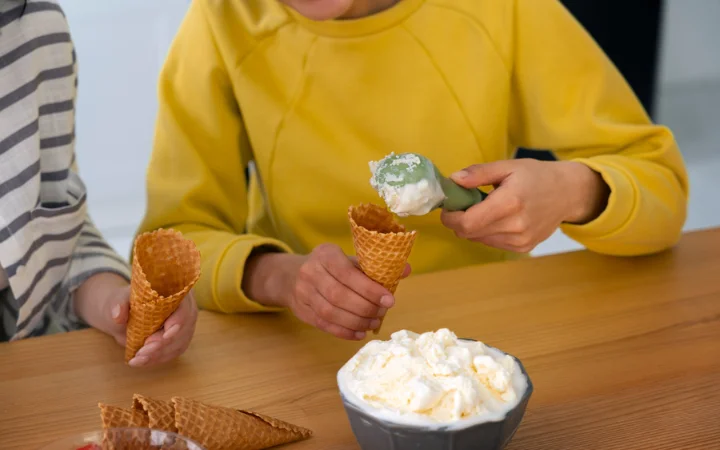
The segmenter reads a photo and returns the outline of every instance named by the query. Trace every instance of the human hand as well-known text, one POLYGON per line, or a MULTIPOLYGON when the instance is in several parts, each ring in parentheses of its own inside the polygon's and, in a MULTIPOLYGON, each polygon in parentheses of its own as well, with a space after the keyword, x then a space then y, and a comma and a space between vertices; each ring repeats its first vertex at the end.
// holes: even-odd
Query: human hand
MULTIPOLYGON (((124 347, 126 342, 126 332, 129 309, 130 286, 123 278, 110 273, 101 273, 86 280, 75 293, 74 299, 76 312, 89 325, 113 337, 118 344, 124 347)), ((128 364, 133 367, 151 366, 165 363, 181 355, 188 347, 193 336, 197 319, 197 306, 192 291, 183 300, 177 310, 170 315, 161 329, 147 338, 143 346, 128 364)))
MULTIPOLYGON (((355 258, 346 256, 338 245, 324 244, 317 247, 307 256, 276 253, 260 254, 248 263, 242 287, 249 297, 266 305, 288 307, 300 320, 340 338, 350 340, 362 340, 368 331, 379 328, 382 318, 395 302, 393 295, 381 285, 367 277, 359 268, 355 258)), ((407 277, 411 271, 408 264, 402 277, 407 277)))
POLYGON ((480 186, 492 185, 496 187, 485 200, 463 212, 453 212, 443 211, 441 218, 444 225, 453 230, 456 236, 497 248, 522 253, 529 252, 546 239, 564 222, 575 223, 586 223, 597 217, 605 208, 610 191, 600 175, 584 164, 570 161, 548 162, 529 159, 501 161, 475 165, 452 175, 452 180, 464 187, 473 188, 480 186))

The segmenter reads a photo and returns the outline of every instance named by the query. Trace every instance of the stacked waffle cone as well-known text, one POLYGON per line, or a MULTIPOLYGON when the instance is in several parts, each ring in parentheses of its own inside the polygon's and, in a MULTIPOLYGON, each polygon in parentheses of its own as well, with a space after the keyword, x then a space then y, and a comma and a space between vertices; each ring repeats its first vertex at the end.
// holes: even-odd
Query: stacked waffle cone
POLYGON ((370 278, 382 285, 394 294, 407 264, 416 236, 416 231, 407 231, 405 227, 397 222, 393 214, 386 209, 373 204, 362 204, 349 207, 348 216, 352 231, 354 247, 361 270, 370 278))
POLYGON ((200 254, 192 241, 183 238, 178 231, 161 229, 156 231, 142 234, 136 239, 133 250, 130 308, 127 329, 127 339, 125 355, 125 362, 130 361, 144 344, 146 339, 161 328, 166 319, 175 311, 200 277, 200 254))
MULTIPOLYGON (((147 434, 150 428, 178 434, 196 443, 206 450, 260 450, 309 438, 313 434, 310 430, 253 412, 210 405, 182 397, 175 397, 169 402, 134 394, 132 408, 127 409, 99 403, 103 428, 107 430, 115 428, 144 428, 147 434)), ((104 446, 117 450, 126 444, 112 441, 106 437, 104 446)))

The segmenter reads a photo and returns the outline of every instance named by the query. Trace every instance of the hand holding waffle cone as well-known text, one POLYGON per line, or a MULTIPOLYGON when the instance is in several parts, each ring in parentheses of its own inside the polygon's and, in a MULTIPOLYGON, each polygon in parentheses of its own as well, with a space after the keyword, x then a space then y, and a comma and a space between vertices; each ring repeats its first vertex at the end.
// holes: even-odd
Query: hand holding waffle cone
POLYGON ((292 292, 286 292, 287 304, 296 316, 306 322, 340 338, 357 340, 365 338, 367 330, 373 330, 376 334, 382 323, 383 310, 392 307, 394 300, 391 296, 405 274, 408 258, 416 236, 415 231, 406 231, 404 227, 395 221, 394 216, 387 210, 376 205, 365 204, 349 208, 348 215, 352 230, 353 240, 357 255, 357 265, 348 257, 338 245, 324 244, 317 247, 307 256, 279 255, 271 267, 281 273, 288 273, 287 278, 293 280, 292 292), (287 261, 289 269, 276 269, 287 261))
POLYGON ((178 231, 162 229, 138 236, 135 242, 133 252, 129 317, 127 325, 125 361, 130 362, 151 335, 161 329, 166 320, 176 311, 200 277, 200 255, 193 242, 184 238, 178 231))
MULTIPOLYGON (((195 442, 207 450, 260 450, 309 438, 312 431, 258 413, 210 405, 182 397, 173 397, 170 402, 134 394, 132 407, 128 409, 99 403, 103 429, 129 428, 154 429, 178 434, 195 442)), ((105 447, 114 449, 129 448, 125 443, 116 442, 106 439, 105 447)))
MULTIPOLYGON (((416 231, 406 231, 405 227, 397 222, 392 214, 384 208, 371 204, 362 204, 349 207, 348 216, 352 231, 354 246, 357 254, 358 262, 363 272, 370 278, 379 283, 394 294, 404 271, 416 237, 416 231)), ((379 332, 379 328, 374 331, 375 335, 379 332)))

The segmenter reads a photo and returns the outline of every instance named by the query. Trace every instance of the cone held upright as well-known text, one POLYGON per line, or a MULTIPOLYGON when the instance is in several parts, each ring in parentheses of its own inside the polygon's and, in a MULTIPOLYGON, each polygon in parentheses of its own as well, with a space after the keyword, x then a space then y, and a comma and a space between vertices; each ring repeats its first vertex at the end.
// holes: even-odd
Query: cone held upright
POLYGON ((407 231, 405 227, 396 221, 394 216, 386 209, 373 204, 363 204, 349 207, 348 215, 352 230, 354 248, 355 248, 359 264, 363 272, 369 277, 382 285, 392 293, 396 290, 410 255, 417 233, 413 231, 407 231))
MULTIPOLYGON (((360 268, 368 277, 382 285, 394 294, 404 271, 417 235, 416 231, 407 231, 405 227, 397 222, 393 214, 386 209, 373 204, 362 204, 357 206, 351 206, 348 211, 348 216, 352 230, 353 242, 360 268)), ((379 329, 375 329, 373 333, 378 334, 379 329)))

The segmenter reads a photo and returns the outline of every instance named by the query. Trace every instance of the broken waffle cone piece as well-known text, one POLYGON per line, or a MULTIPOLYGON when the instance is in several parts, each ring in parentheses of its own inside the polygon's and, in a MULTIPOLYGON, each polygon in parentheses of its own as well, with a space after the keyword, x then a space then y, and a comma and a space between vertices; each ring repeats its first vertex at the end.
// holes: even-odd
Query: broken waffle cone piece
POLYGON ((165 321, 176 309, 200 277, 200 254, 193 242, 184 238, 178 231, 161 229, 153 232, 141 234, 135 241, 133 252, 130 306, 127 328, 127 341, 125 355, 126 363, 131 360, 149 336, 160 329, 165 321))
POLYGON ((102 428, 106 429, 115 428, 144 428, 148 427, 147 415, 141 410, 122 408, 110 405, 98 403, 101 413, 102 428))
POLYGON ((147 426, 152 429, 176 433, 177 429, 175 425, 175 412, 172 403, 161 400, 146 397, 136 393, 133 397, 133 409, 142 413, 146 419, 147 426))
POLYGON ((286 423, 279 420, 251 412, 209 405, 181 397, 174 397, 172 401, 175 411, 175 420, 178 433, 196 442, 201 446, 209 450, 260 450, 309 438, 313 433, 309 430, 286 423))
MULTIPOLYGON (((354 245, 361 270, 370 278, 379 283, 394 294, 404 271, 416 237, 416 231, 407 231, 405 227, 396 221, 394 215, 385 208, 372 204, 362 204, 349 207, 348 216, 352 231, 354 245)), ((378 334, 379 328, 373 331, 378 334)))
POLYGON ((139 411, 135 409, 127 409, 99 403, 98 405, 101 411, 101 420, 104 431, 103 436, 103 444, 102 448, 105 450, 148 450, 151 448, 147 444, 148 425, 147 418, 143 411, 139 411), (127 432, 120 434, 112 430, 125 429, 136 429, 131 432, 127 432))

